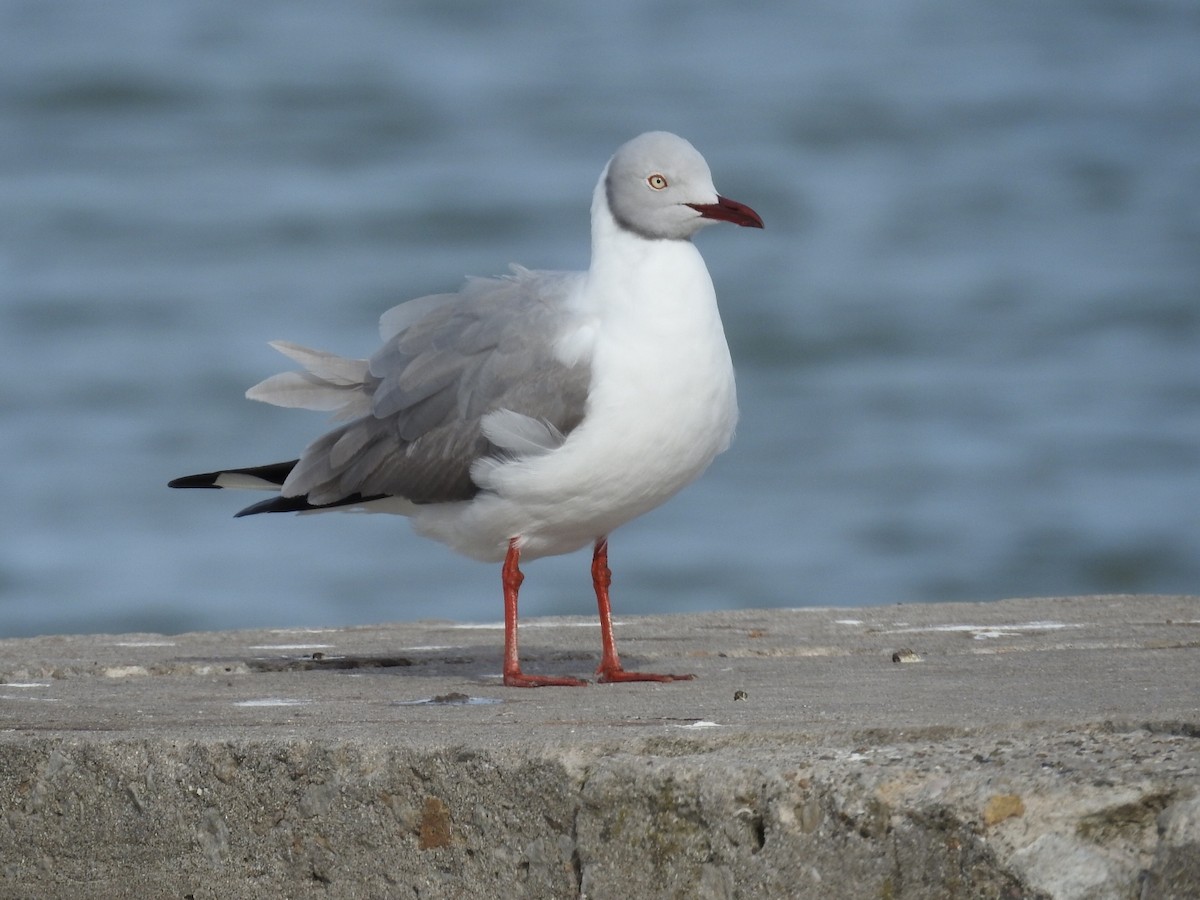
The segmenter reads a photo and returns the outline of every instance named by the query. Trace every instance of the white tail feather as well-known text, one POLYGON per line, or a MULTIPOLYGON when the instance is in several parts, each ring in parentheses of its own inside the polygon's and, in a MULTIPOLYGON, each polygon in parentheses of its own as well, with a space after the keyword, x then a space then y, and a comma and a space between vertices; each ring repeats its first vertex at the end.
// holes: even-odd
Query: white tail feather
POLYGON ((367 373, 368 360, 347 358, 325 351, 316 350, 281 340, 270 342, 270 346, 303 366, 309 372, 321 379, 336 385, 361 385, 367 373))
POLYGON ((368 370, 366 360, 345 358, 323 351, 314 350, 284 341, 271 342, 272 347, 305 367, 309 371, 281 373, 270 377, 246 391, 246 398, 284 407, 334 412, 336 419, 350 419, 370 413, 370 398, 362 389, 368 370))

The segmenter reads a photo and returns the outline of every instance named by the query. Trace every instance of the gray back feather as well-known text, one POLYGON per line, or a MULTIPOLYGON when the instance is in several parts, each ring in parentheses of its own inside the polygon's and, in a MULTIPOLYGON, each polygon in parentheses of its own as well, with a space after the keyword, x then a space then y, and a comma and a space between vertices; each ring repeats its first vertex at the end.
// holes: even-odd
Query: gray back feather
POLYGON ((554 340, 570 323, 564 300, 578 285, 579 273, 533 272, 515 267, 513 276, 497 279, 470 279, 461 292, 421 298, 387 313, 381 322, 386 343, 369 361, 362 389, 369 396, 371 412, 317 439, 305 451, 283 488, 283 496, 308 495, 309 503, 330 503, 355 494, 400 496, 420 504, 468 499, 479 490, 470 478, 471 465, 478 459, 500 454, 511 457, 514 447, 499 448, 484 434, 483 421, 488 414, 503 409, 546 424, 545 434, 566 436, 582 421, 591 375, 587 359, 569 367, 554 357, 554 340))

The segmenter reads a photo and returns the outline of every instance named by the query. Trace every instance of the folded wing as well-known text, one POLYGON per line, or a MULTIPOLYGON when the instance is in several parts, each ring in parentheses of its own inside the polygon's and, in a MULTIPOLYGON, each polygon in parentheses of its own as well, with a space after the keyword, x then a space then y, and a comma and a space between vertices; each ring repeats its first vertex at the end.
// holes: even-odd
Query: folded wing
MULTIPOLYGON (((310 507, 360 502, 361 498, 400 497, 419 504, 470 499, 480 490, 471 478, 471 465, 481 458, 542 453, 561 443, 583 418, 591 373, 587 356, 567 364, 555 354, 560 337, 575 327, 566 300, 577 286, 580 275, 515 269, 513 275, 498 279, 471 279, 460 293, 424 297, 395 308, 383 317, 384 346, 369 360, 349 359, 280 341, 272 345, 306 369, 270 377, 246 393, 248 397, 277 405, 330 411, 337 419, 350 420, 308 446, 282 485, 279 509, 296 509, 298 497, 310 507)), ((268 500, 254 511, 272 511, 268 500)))

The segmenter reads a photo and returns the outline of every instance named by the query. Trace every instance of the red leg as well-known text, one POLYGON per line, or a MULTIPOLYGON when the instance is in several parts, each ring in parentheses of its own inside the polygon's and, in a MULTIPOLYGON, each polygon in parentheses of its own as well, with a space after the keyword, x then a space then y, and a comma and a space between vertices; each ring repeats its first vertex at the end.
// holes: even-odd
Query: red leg
POLYGON ((643 681, 667 682, 695 678, 690 674, 661 674, 627 671, 622 668, 615 646, 612 623, 609 589, 611 582, 611 572, 608 566, 606 538, 600 538, 595 545, 592 566, 592 576, 597 600, 602 642, 602 660, 597 670, 598 682, 605 683, 643 681))
POLYGON ((521 672, 519 660, 517 635, 518 613, 518 592, 524 577, 518 568, 520 554, 515 538, 510 540, 502 572, 505 614, 505 647, 503 671, 503 682, 508 687, 571 686, 587 685, 587 681, 569 677, 527 675, 521 672))

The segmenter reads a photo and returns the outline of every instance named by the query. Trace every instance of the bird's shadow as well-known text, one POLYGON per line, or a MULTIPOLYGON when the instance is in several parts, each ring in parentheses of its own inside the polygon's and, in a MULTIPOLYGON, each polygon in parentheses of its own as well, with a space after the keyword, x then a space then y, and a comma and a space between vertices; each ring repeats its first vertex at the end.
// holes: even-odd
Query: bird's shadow
MULTIPOLYGON (((229 661, 230 668, 243 668, 251 673, 271 674, 289 672, 326 671, 363 673, 376 670, 380 672, 395 670, 411 670, 402 673, 407 676, 440 677, 468 677, 485 683, 495 680, 502 668, 502 656, 497 652, 486 650, 478 654, 468 653, 445 654, 434 651, 420 651, 402 654, 328 654, 317 652, 302 655, 258 656, 229 661)), ((535 648, 522 649, 522 665, 531 664, 535 671, 545 664, 551 667, 566 663, 577 663, 581 669, 591 673, 599 661, 595 654, 577 651, 550 650, 539 654, 535 648)))

